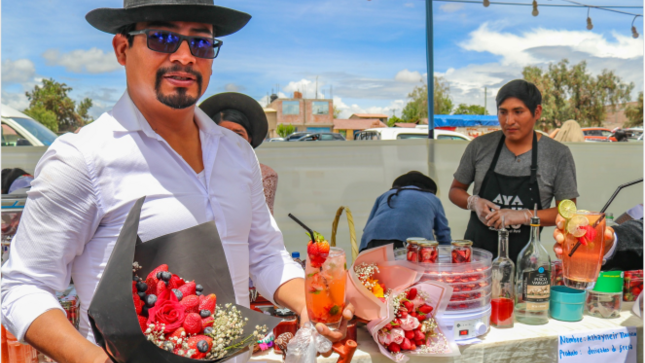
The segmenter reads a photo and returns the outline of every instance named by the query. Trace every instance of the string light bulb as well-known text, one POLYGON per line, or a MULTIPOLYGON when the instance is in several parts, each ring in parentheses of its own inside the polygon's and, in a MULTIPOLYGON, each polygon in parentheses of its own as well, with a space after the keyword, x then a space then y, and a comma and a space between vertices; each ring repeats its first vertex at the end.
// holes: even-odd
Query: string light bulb
POLYGON ((488 0, 483 0, 483 6, 485 7, 489 7, 490 3, 490 1, 488 0))
POLYGON ((593 28, 592 20, 591 19, 589 15, 590 15, 589 12, 590 12, 590 8, 588 8, 587 24, 586 28, 589 30, 592 30, 593 28))
POLYGON ((538 16, 539 14, 537 1, 535 0, 533 0, 532 7, 533 5, 532 15, 534 16, 538 16))
POLYGON ((632 37, 636 39, 637 38, 639 37, 639 33, 637 31, 636 27, 634 26, 634 22, 638 16, 639 15, 635 16, 632 22, 632 26, 631 29, 632 33, 632 37))

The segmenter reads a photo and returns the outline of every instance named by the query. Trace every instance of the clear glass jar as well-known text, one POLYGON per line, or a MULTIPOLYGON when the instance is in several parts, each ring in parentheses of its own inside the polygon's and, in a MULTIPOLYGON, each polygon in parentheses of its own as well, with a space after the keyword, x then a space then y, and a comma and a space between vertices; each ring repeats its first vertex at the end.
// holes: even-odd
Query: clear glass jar
POLYGON ((473 242, 468 240, 456 240, 451 242, 452 248, 451 253, 452 259, 452 263, 462 263, 471 262, 472 250, 472 246, 473 242))
POLYGON ((436 241, 426 241, 418 243, 419 249, 418 262, 423 263, 436 263, 438 256, 438 247, 439 243, 436 241))
POLYGON ((589 315, 601 318, 616 318, 620 316, 622 304, 623 296, 622 292, 614 293, 592 291, 588 291, 586 300, 585 309, 589 315))
POLYGON ((562 261, 560 260, 553 260, 551 264, 552 265, 551 276, 551 285, 554 286, 564 285, 563 278, 563 270, 562 261))
POLYGON ((406 240, 407 244, 407 252, 406 259, 410 262, 414 263, 418 263, 419 257, 419 252, 420 248, 419 243, 425 241, 425 238, 411 237, 406 240))

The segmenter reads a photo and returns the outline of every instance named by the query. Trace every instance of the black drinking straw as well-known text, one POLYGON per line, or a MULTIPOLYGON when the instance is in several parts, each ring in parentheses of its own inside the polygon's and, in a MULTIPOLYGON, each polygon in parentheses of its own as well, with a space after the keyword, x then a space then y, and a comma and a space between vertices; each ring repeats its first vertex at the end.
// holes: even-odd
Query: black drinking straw
POLYGON ((307 231, 310 235, 311 240, 313 241, 315 240, 313 231, 297 218, 293 215, 290 213, 287 215, 292 219, 307 231))
MULTIPOLYGON (((620 185, 613 194, 600 211, 602 213, 601 217, 591 226, 594 228, 604 219, 605 215, 604 213, 608 208, 620 191, 624 188, 638 183, 643 182, 643 178, 620 185)), ((580 245, 580 241, 578 241, 569 254, 569 257, 571 257, 580 245)), ((601 232, 604 233, 604 231, 601 232)))

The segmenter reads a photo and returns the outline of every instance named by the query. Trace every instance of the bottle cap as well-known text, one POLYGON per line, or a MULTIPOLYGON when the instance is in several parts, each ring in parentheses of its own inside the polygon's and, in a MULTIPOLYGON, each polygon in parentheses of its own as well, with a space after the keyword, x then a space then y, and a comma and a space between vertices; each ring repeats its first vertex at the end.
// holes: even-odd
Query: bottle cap
POLYGON ((609 271, 607 272, 600 272, 595 285, 593 291, 597 292, 614 293, 618 293, 623 291, 624 271, 609 271))
POLYGON ((531 219, 530 224, 533 225, 540 225, 540 219, 537 215, 538 208, 537 207, 537 202, 534 206, 534 215, 531 219))
POLYGON ((292 252, 291 257, 295 259, 296 258, 300 258, 300 253, 296 251, 297 252, 292 252))
POLYGON ((469 240, 454 240, 450 242, 452 246, 461 247, 468 247, 472 246, 473 242, 469 240))

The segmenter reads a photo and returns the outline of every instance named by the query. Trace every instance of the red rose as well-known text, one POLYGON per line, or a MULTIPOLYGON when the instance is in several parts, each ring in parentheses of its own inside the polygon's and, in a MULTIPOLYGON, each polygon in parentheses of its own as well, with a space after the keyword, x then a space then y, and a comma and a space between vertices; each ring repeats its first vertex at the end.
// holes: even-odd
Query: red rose
POLYGON ((170 333, 181 327, 185 318, 185 307, 179 303, 174 293, 169 293, 169 291, 165 291, 158 299, 154 307, 149 310, 149 315, 148 324, 153 324, 161 323, 165 324, 165 332, 170 333))

